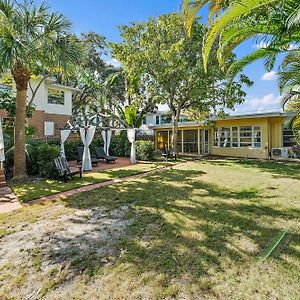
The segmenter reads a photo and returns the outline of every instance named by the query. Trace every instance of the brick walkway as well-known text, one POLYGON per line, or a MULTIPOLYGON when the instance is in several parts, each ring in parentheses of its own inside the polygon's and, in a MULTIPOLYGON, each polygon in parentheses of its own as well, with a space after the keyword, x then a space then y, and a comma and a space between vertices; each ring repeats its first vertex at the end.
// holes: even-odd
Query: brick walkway
POLYGON ((93 190, 99 188, 112 185, 130 181, 139 178, 145 177, 154 174, 154 173, 163 171, 168 169, 172 169, 172 166, 168 166, 166 167, 162 167, 143 173, 125 177, 98 183, 85 186, 75 189, 63 192, 58 193, 53 195, 45 196, 35 200, 33 200, 24 205, 42 204, 43 203, 47 201, 54 201, 60 199, 66 199, 66 198, 76 194, 93 190))
POLYGON ((11 190, 9 187, 3 187, 1 188, 0 189, 0 213, 7 213, 13 211, 22 207, 16 196, 11 190))

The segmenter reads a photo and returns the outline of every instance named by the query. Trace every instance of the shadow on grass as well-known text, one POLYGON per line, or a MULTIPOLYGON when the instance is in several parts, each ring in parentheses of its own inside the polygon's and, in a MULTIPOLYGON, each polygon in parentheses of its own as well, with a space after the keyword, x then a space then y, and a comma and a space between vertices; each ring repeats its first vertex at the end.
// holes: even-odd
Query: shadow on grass
POLYGON ((25 203, 38 198, 78 188, 84 186, 88 185, 125 177, 140 174, 154 169, 155 165, 151 166, 148 164, 139 164, 132 167, 127 167, 109 170, 102 172, 83 173, 83 178, 79 178, 79 176, 74 177, 67 182, 66 183, 61 180, 47 179, 49 180, 34 180, 36 181, 29 180, 24 182, 14 183, 10 185, 13 190, 21 201, 25 203))
MULTIPOLYGON (((299 216, 299 211, 292 209, 285 209, 273 208, 261 199, 259 192, 255 190, 246 190, 234 191, 201 181, 202 172, 193 170, 173 170, 131 182, 120 185, 112 186, 77 195, 66 201, 66 205, 72 208, 96 211, 101 207, 105 207, 110 210, 117 210, 126 205, 129 209, 123 219, 130 221, 125 233, 118 237, 111 246, 109 254, 112 258, 112 265, 121 268, 130 264, 134 274, 165 274, 163 285, 169 286, 175 278, 185 275, 193 281, 212 272, 226 272, 230 269, 238 268, 243 264, 249 267, 256 262, 259 255, 269 244, 272 238, 280 233, 282 229, 277 223, 284 224, 288 220, 294 222, 299 216)), ((55 262, 70 261, 75 276, 83 272, 92 275, 101 273, 105 264, 96 249, 103 247, 103 239, 100 239, 102 227, 96 223, 94 225, 99 233, 86 238, 85 242, 88 250, 84 251, 79 247, 73 247, 70 253, 67 241, 62 248, 57 249, 55 253, 46 253, 55 262)), ((289 248, 290 255, 300 259, 300 253, 295 249, 289 248)), ((293 238, 299 242, 300 238, 298 234, 294 234, 293 238)), ((83 219, 79 222, 87 223, 87 219, 83 219)))
POLYGON ((270 173, 276 178, 289 178, 296 179, 300 180, 300 164, 291 162, 270 161, 250 159, 229 159, 225 160, 225 159, 220 160, 216 159, 209 159, 207 162, 214 165, 227 166, 231 166, 234 164, 242 166, 246 168, 256 168, 264 172, 270 173))

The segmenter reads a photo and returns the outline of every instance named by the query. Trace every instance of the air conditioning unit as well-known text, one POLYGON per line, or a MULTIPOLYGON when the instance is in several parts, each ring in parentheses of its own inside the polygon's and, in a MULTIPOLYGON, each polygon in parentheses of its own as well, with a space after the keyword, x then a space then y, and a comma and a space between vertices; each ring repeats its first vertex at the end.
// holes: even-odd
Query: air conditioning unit
POLYGON ((271 152, 271 156, 275 158, 287 158, 289 157, 288 148, 272 148, 271 152))

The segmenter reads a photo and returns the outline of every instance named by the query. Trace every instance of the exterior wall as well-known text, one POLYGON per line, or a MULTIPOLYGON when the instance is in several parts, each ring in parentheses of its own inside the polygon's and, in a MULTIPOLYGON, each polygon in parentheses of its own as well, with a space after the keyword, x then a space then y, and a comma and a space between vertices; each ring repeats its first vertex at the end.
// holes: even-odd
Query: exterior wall
POLYGON ((35 127, 36 131, 35 138, 42 139, 45 137, 45 132, 44 130, 45 122, 54 122, 54 136, 56 137, 60 137, 60 130, 66 125, 68 120, 70 120, 71 116, 62 115, 45 113, 44 111, 38 111, 36 110, 33 114, 33 118, 29 119, 29 123, 30 125, 35 127))
MULTIPOLYGON (((67 88, 62 87, 58 88, 50 84, 46 82, 48 81, 43 81, 37 90, 33 102, 35 105, 35 109, 41 111, 45 111, 46 113, 64 115, 68 115, 68 116, 72 114, 72 91, 67 88), (64 105, 52 104, 48 103, 48 89, 50 88, 55 90, 64 91, 64 105)), ((31 81, 31 86, 34 91, 40 82, 40 79, 36 79, 31 81)), ((32 93, 30 89, 28 89, 28 99, 31 99, 32 93)))
POLYGON ((54 122, 54 136, 56 137, 60 137, 60 130, 66 126, 68 120, 70 120, 71 116, 69 115, 70 116, 65 115, 53 114, 46 113, 45 116, 45 122, 54 122))
POLYGON ((31 119, 29 119, 29 125, 34 126, 36 130, 35 137, 40 139, 43 138, 44 138, 44 127, 45 117, 45 113, 44 111, 36 110, 36 112, 35 110, 31 119))
POLYGON ((236 119, 222 120, 216 121, 216 127, 221 127, 244 126, 261 126, 261 131, 262 139, 261 148, 253 148, 249 147, 239 148, 227 148, 215 146, 213 144, 213 129, 211 129, 210 139, 211 143, 210 142, 211 148, 211 154, 215 155, 236 157, 255 158, 265 159, 269 157, 269 127, 268 118, 250 118, 248 119, 236 119))
MULTIPOLYGON (((209 129, 209 144, 210 154, 222 156, 250 158, 267 159, 272 148, 279 148, 283 147, 283 140, 282 133, 284 116, 274 117, 244 118, 217 120, 216 125, 217 128, 222 127, 249 126, 261 126, 261 147, 259 148, 246 147, 236 148, 214 146, 214 128, 209 128, 199 125, 183 126, 179 126, 178 130, 183 130, 183 132, 190 130, 198 130, 199 133, 201 129, 209 129)), ((164 134, 165 138, 171 136, 171 128, 167 125, 159 128, 155 128, 155 140, 156 150, 159 150, 159 145, 163 142, 158 139, 162 139, 160 132, 167 132, 164 134)), ((185 139, 185 134, 183 134, 182 143, 185 139)), ((198 137, 198 143, 200 143, 199 135, 198 137)))
POLYGON ((282 135, 283 129, 283 123, 281 118, 272 118, 274 119, 270 119, 269 123, 270 129, 271 138, 270 143, 270 147, 273 148, 279 148, 283 147, 283 133, 282 135))
POLYGON ((55 89, 55 88, 50 85, 49 87, 47 84, 46 88, 47 87, 45 91, 46 96, 45 99, 45 112, 51 114, 65 115, 70 116, 72 113, 72 93, 70 90, 60 89, 58 90, 63 91, 64 91, 64 105, 54 104, 52 104, 48 103, 48 88, 55 89))

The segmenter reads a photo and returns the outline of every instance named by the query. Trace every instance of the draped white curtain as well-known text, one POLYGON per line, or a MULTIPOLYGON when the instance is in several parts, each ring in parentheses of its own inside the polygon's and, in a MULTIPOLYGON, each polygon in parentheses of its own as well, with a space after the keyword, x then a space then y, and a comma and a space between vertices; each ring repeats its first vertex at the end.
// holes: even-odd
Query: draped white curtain
POLYGON ((104 150, 107 156, 109 156, 110 140, 111 142, 112 131, 110 130, 102 130, 101 133, 104 143, 104 150))
POLYGON ((1 170, 3 167, 3 163, 5 160, 4 142, 3 136, 2 123, 2 119, 0 116, 0 158, 1 170))
POLYGON ((128 139, 131 144, 131 151, 130 158, 131 164, 136 164, 136 146, 135 142, 136 134, 136 129, 127 129, 127 137, 128 139))
POLYGON ((69 136, 71 132, 71 130, 67 129, 65 130, 61 130, 61 157, 66 158, 65 154, 65 150, 64 145, 65 142, 69 136))
POLYGON ((92 164, 90 152, 89 147, 93 139, 95 133, 96 127, 94 126, 92 126, 86 129, 84 128, 80 128, 80 134, 82 142, 83 142, 84 148, 82 160, 82 169, 83 171, 87 171, 92 170, 92 164))

